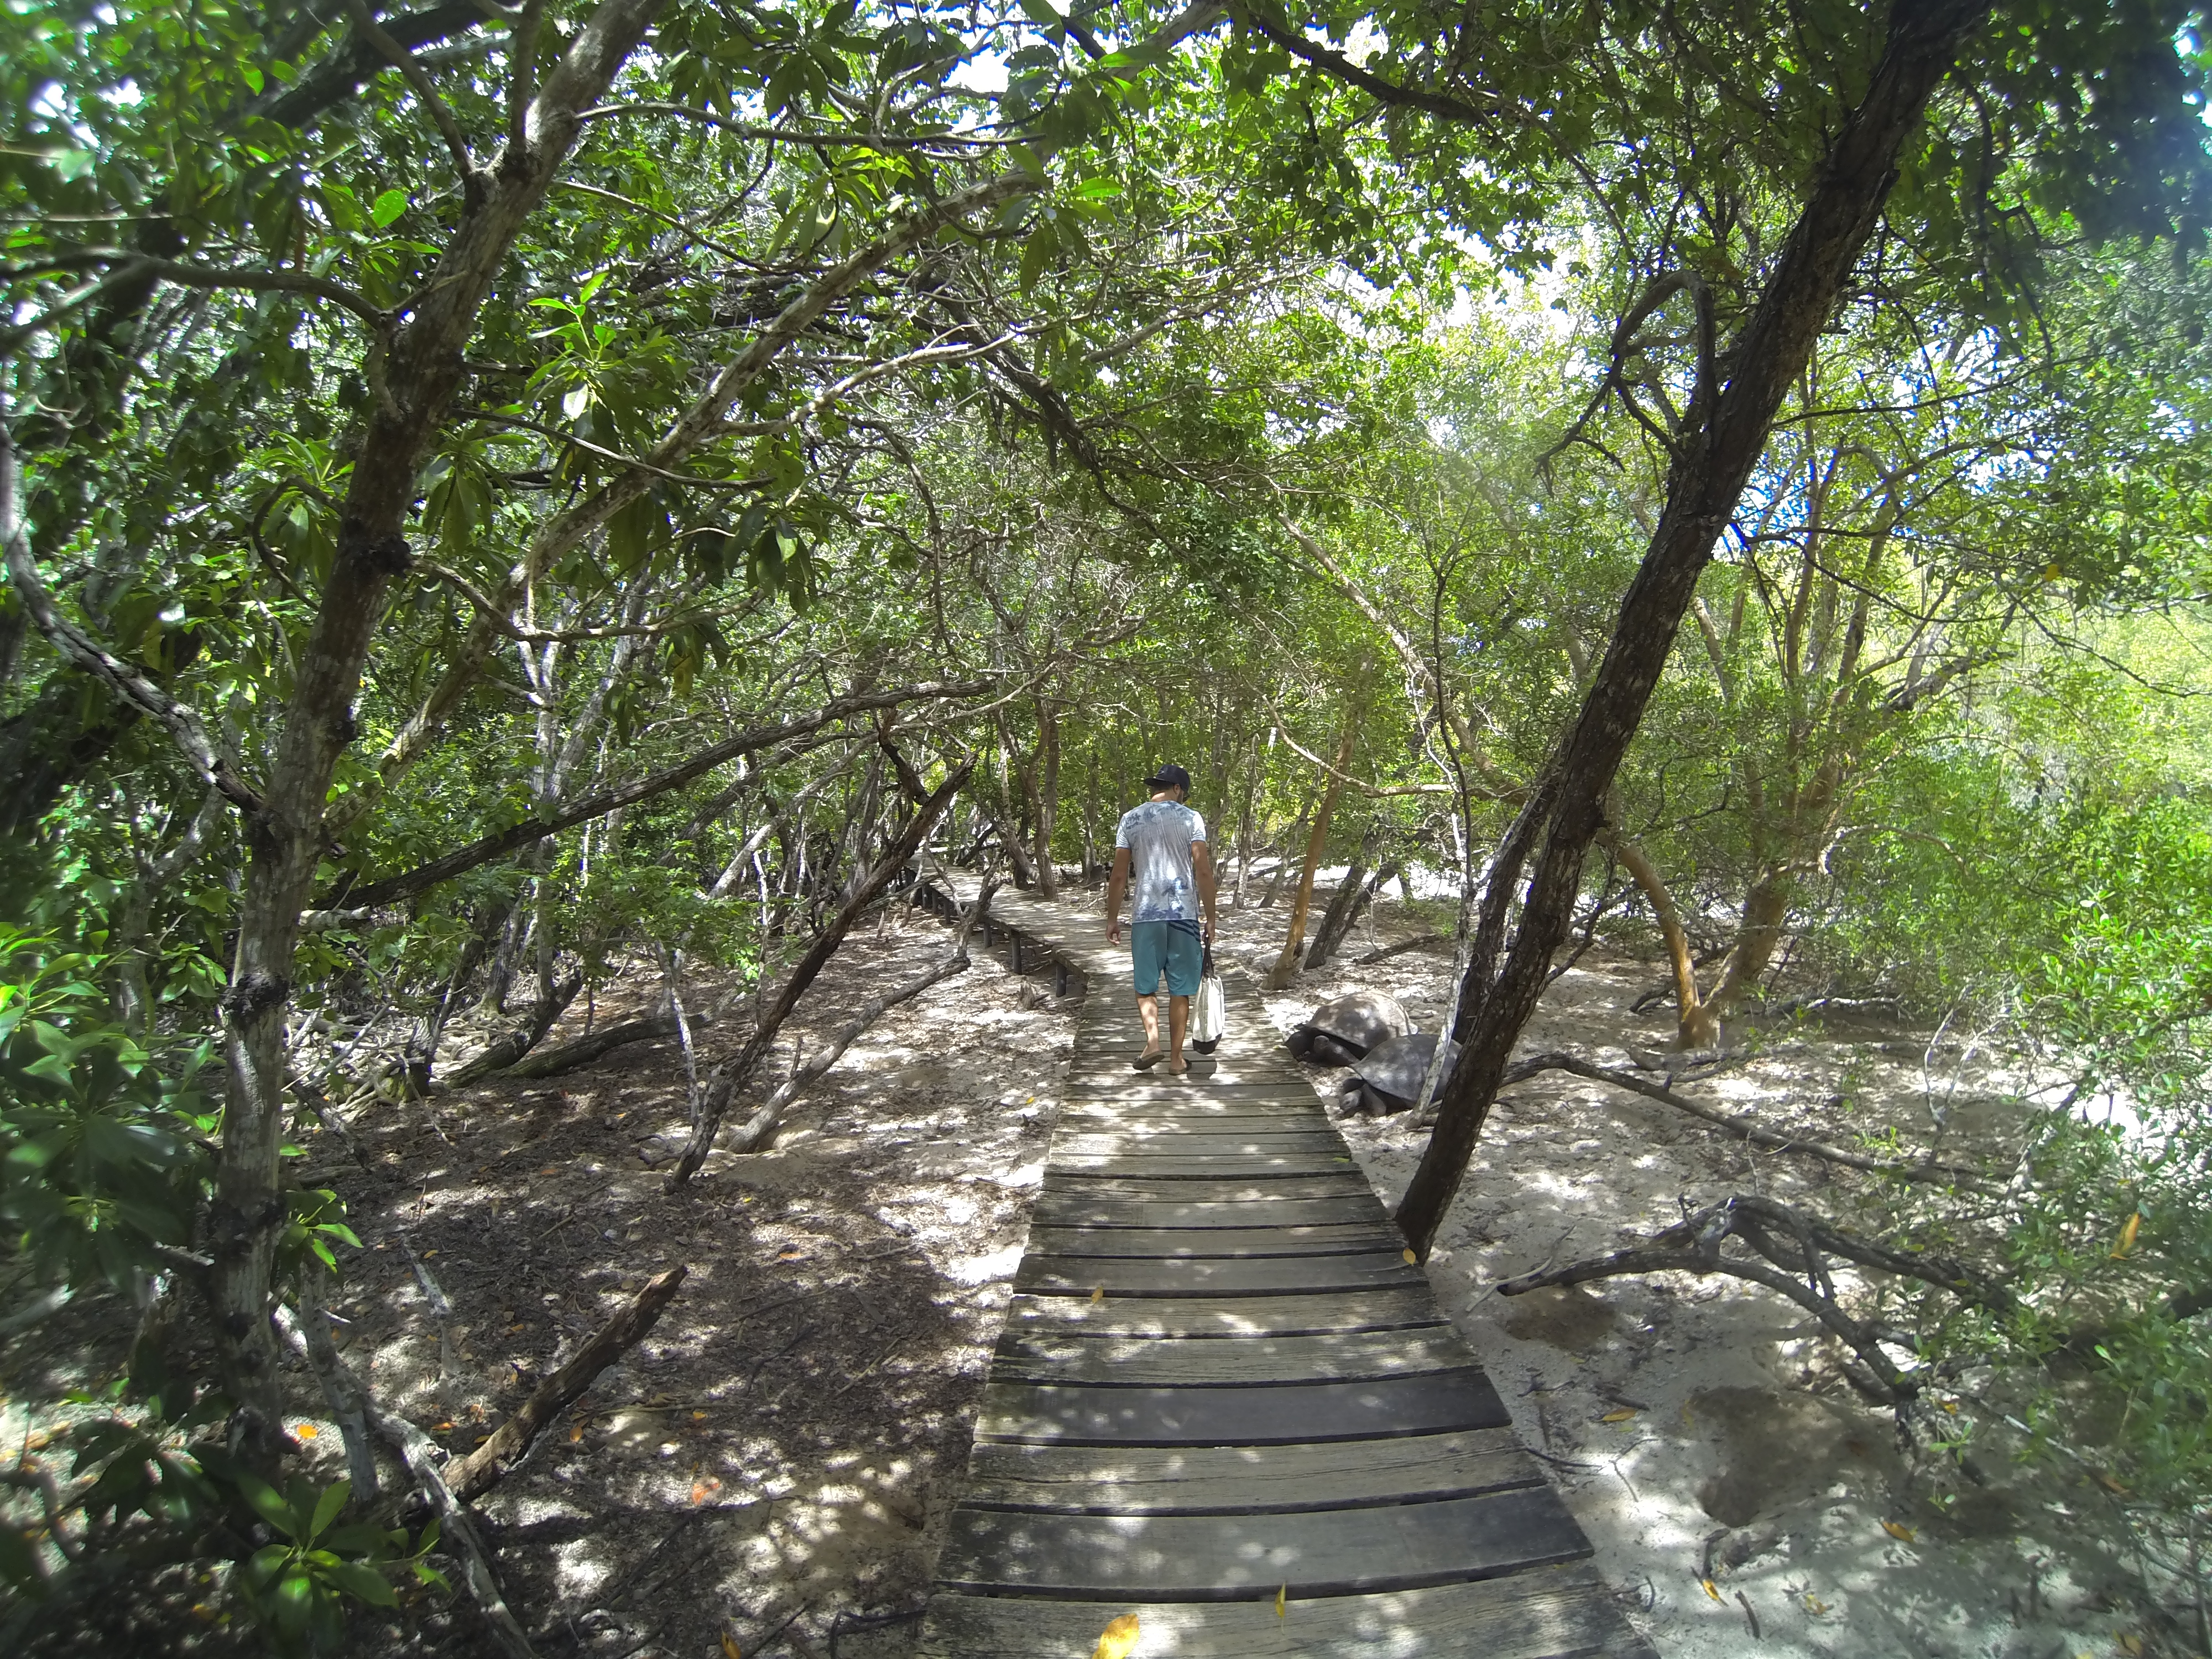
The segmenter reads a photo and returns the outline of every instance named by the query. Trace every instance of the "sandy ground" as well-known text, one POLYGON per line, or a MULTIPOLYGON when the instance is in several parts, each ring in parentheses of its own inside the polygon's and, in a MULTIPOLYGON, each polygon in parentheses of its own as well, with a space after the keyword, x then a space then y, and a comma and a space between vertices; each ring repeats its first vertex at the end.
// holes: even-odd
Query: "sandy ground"
MULTIPOLYGON (((797 1105, 773 1150, 715 1157, 689 1193, 665 1196, 659 1171, 681 1141, 685 1085, 675 1043, 636 1044, 550 1084, 493 1084, 424 1104, 372 1103, 352 1123, 368 1171, 329 1135, 309 1134, 305 1178, 345 1192, 363 1240, 337 1303, 341 1346, 385 1398, 465 1451, 654 1270, 683 1261, 692 1276, 655 1331, 482 1507, 508 1592, 547 1659, 770 1652, 889 1659, 908 1651, 1024 1239, 1073 1026, 1068 1013, 979 953, 975 968, 888 1017, 797 1105)), ((1668 1276, 1501 1299, 1500 1278, 1613 1249, 1729 1192, 1755 1188, 1850 1220, 1865 1194, 1811 1159, 1755 1154, 1661 1105, 1554 1073, 1508 1091, 1441 1237, 1431 1277, 1595 1542, 1599 1564, 1668 1659, 1784 1655, 2037 1659, 2180 1650, 2146 1643, 2108 1498, 2071 1466, 2017 1462, 1966 1378, 1958 1423, 1974 1431, 1978 1485, 1948 1458, 1901 1449, 1893 1423, 1843 1384, 1830 1346, 1794 1306, 1741 1283, 1668 1276)), ((1905 1032, 1803 1030, 1692 1091, 1843 1142, 1891 1127, 1924 1147, 1934 1099, 2001 1150, 2006 1079, 1905 1032)), ((1593 952, 1553 986, 1528 1040, 1619 1066, 1668 1042, 1668 1019, 1626 1012, 1657 974, 1632 957, 1593 952)), ((106 1366, 89 1307, 70 1310, 6 1351, 0 1437, 28 1445, 70 1412, 58 1395, 106 1366)), ((1355 968, 1360 949, 1425 926, 1389 904, 1334 964, 1266 1005, 1285 1030, 1316 1000, 1355 986, 1392 991, 1433 1030, 1450 965, 1435 951, 1355 968)), ((898 910, 836 959, 788 1035, 811 1042, 877 987, 912 974, 945 946, 942 926, 898 910)), ((96 1609, 79 1636, 131 1653, 246 1650, 236 1632, 185 1615, 206 1590, 179 1582, 96 1609)), ((473 1613, 417 1600, 400 1626, 358 1627, 359 1652, 490 1653, 473 1613)), ((1425 1139, 1402 1119, 1348 1120, 1346 1133, 1379 1193, 1395 1201, 1425 1139)), ((1260 908, 1230 917, 1219 955, 1233 973, 1273 959, 1285 911, 1260 908)), ((331 1477, 342 1470, 337 1437, 307 1377, 293 1376, 296 1419, 331 1477)), ((732 1041, 726 1030, 702 1039, 709 1062, 732 1041)))
MULTIPOLYGON (((1862 1178, 1807 1158, 1755 1152, 1662 1104, 1562 1073, 1548 1073, 1505 1092, 1440 1236, 1430 1273, 1447 1311, 1483 1357, 1527 1443, 1544 1456, 1635 1620, 1668 1659, 1741 1659, 1775 1655, 2037 1659, 2164 1651, 2146 1626, 2111 1499, 2073 1465, 2025 1462, 1971 1373, 1952 1400, 1979 1482, 1941 1453, 1903 1449, 1891 1413, 1864 1404, 1838 1373, 1835 1344, 1796 1306, 1741 1281, 1669 1274, 1500 1297, 1499 1279, 1622 1248, 1735 1191, 1761 1191, 1848 1223, 1863 1210, 1862 1178)), ((1942 1107, 1948 1154, 2001 1155, 2016 1078, 1921 1033, 1803 1027, 1766 1035, 1763 1058, 1681 1091, 1842 1146, 1895 1128, 1906 1146, 1925 1150, 1942 1107)), ((1638 1018, 1629 1006, 1661 978, 1656 965, 1595 951, 1553 983, 1523 1041, 1527 1052, 1569 1048, 1599 1064, 1625 1067, 1669 1042, 1671 1006, 1638 1018)), ((1428 1030, 1442 1020, 1450 963, 1440 954, 1417 953, 1361 969, 1341 959, 1266 1005, 1285 1031, 1318 1000, 1355 988, 1392 991, 1428 1030)), ((1426 1138, 1403 1117, 1345 1120, 1346 1135, 1381 1196, 1395 1203, 1416 1167, 1426 1138)), ((1264 939, 1263 911, 1236 930, 1264 939)), ((1316 1071, 1316 1085, 1333 1095, 1341 1074, 1316 1071)), ((1412 933, 1385 910, 1383 936, 1412 933)))
MULTIPOLYGON (((351 1114, 357 1160, 329 1133, 306 1133, 301 1182, 339 1189, 366 1248, 347 1256, 334 1310, 340 1350, 378 1394, 457 1453, 470 1449, 657 1270, 682 1262, 690 1275, 656 1327, 479 1506, 507 1594, 544 1659, 763 1652, 881 1659, 910 1646, 1024 1239, 1073 1021, 979 951, 971 969, 885 1017, 792 1110, 771 1149, 741 1158, 718 1151, 684 1194, 661 1189, 686 1123, 684 1070, 674 1041, 623 1047, 586 1069, 542 1083, 492 1082, 425 1103, 374 1102, 351 1114)), ((0 1437, 67 1474, 66 1391, 112 1369, 115 1314, 89 1297, 0 1355, 0 1437)), ((205 1586, 175 1574, 93 1607, 82 1624, 49 1632, 40 1651, 259 1653, 205 1586)), ((833 960, 767 1064, 772 1078, 882 986, 911 977, 947 948, 947 928, 898 906, 833 960)), ((418 1595, 398 1626, 356 1619, 356 1654, 496 1653, 474 1612, 418 1595)), ((324 1480, 344 1473, 340 1439, 309 1376, 288 1376, 291 1426, 324 1480)), ((648 975, 631 996, 602 998, 596 1017, 619 1019, 653 991, 648 975)), ((701 1033, 703 1065, 729 1051, 733 1032, 701 1033)), ((582 1031, 580 1004, 553 1034, 556 1041, 582 1031)), ((466 1058, 465 1030, 444 1063, 466 1058)))

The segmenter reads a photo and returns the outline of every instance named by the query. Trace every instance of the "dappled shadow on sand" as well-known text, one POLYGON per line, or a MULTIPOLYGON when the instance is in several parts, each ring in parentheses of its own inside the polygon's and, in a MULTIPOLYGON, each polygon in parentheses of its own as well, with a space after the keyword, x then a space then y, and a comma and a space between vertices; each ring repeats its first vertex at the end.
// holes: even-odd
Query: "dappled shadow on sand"
MULTIPOLYGON (((845 1659, 909 1647, 945 1515, 963 1469, 988 1347, 997 1334, 1049 1128, 1050 1084, 1065 1056, 1066 1017, 1021 1006, 1016 981, 986 958, 884 1020, 797 1108, 773 1149, 742 1158, 718 1152, 689 1190, 665 1196, 661 1175, 684 1135, 684 1072, 674 1042, 630 1047, 551 1085, 482 1088, 430 1103, 378 1107, 353 1133, 374 1178, 329 1136, 312 1142, 310 1177, 345 1189, 365 1244, 337 1302, 342 1349, 381 1395, 459 1453, 469 1449, 656 1270, 683 1262, 691 1273, 660 1322, 481 1506, 508 1595, 543 1654, 706 1653, 836 1640, 845 1659)), ((781 1077, 793 1042, 846 1018, 855 1002, 943 951, 944 930, 916 915, 848 945, 763 1073, 781 1077)), ((442 1653, 493 1651, 480 1623, 459 1608, 420 1617, 417 1642, 442 1653)), ((337 1469, 334 1430, 311 1443, 337 1469)))

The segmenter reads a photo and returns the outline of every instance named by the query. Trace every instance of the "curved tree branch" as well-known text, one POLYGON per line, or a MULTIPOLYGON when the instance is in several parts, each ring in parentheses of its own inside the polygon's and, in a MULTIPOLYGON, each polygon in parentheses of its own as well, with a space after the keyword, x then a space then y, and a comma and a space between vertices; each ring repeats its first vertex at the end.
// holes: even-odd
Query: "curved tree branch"
POLYGON ((41 580, 21 517, 21 478, 18 457, 8 426, 0 421, 0 538, 10 583, 35 625, 64 657, 107 686, 128 703, 161 724, 201 778, 246 811, 258 813, 264 800, 234 762, 217 747, 199 714, 106 648, 61 613, 41 580))

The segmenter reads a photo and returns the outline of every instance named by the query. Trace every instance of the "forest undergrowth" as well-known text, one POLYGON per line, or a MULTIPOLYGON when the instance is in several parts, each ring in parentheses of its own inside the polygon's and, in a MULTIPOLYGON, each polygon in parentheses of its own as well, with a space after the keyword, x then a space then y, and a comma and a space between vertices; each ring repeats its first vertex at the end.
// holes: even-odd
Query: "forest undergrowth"
MULTIPOLYGON (((1650 6, 878 0, 366 0, 233 8, 27 0, 0 15, 0 1324, 15 1411, 78 1390, 66 1440, 10 1415, 0 1473, 0 1650, 114 1619, 133 1642, 331 1652, 402 1616, 506 1655, 722 1633, 736 1650, 896 1644, 936 1490, 1036 1126, 1026 1096, 1058 1017, 998 981, 963 932, 885 926, 921 854, 1048 898, 1087 890, 1163 761, 1188 769, 1258 983, 1285 999, 1351 970, 1375 914, 1431 942, 1364 965, 1411 974, 1459 1048, 1408 1127, 1353 1126, 1414 1259, 1527 1292, 1463 1312, 1510 1344, 1509 1302, 1627 1345, 1671 1304, 1820 1325, 1818 1413, 1887 1412, 1927 1493, 1968 1514, 2021 1450, 2123 1517, 2139 1625, 2098 1625, 2123 1650, 2212 1653, 2204 1542, 2212 1528, 2212 24, 2186 2, 1650 6), (1597 1113, 1753 1146, 1741 1169, 1637 1151, 1613 1234, 1533 1249, 1542 1204, 1480 1240, 1470 1196, 1569 1133, 1536 1198, 1617 1162, 1597 1113), (802 1567, 831 1512, 882 1527, 873 1566, 802 1567), (655 1383, 725 1340, 753 1377, 732 1395, 655 1383), (598 1522, 666 1503, 696 1520, 601 1554, 598 1522), (696 1537, 724 1589, 692 1604, 659 1589, 696 1537), (786 1492, 753 1492, 714 1460, 753 1443, 786 1492), (939 1248, 912 1212, 963 1172, 939 1248), (808 1170, 743 1202, 744 1170, 808 1170), (914 1112, 866 1093, 910 1072, 914 1112)), ((1877 1595, 1806 1589, 1807 1641, 1896 1637, 1877 1595)), ((1789 1375, 1714 1375, 1682 1416, 1757 1425, 1789 1375)), ((1760 1620, 1701 1559, 1696 1617, 1760 1620)), ((2033 1569, 2012 1634, 2051 1610, 2033 1569)))

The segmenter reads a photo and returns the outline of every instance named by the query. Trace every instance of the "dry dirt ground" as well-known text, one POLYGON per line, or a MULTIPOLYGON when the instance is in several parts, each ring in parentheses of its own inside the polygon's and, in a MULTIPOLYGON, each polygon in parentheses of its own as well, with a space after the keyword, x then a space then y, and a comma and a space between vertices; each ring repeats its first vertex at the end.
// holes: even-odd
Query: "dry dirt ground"
MULTIPOLYGON (((1544 1456, 1635 1620, 1668 1659, 1743 1659, 1777 1655, 1877 1659, 2054 1659, 2180 1651, 2148 1621, 2114 1498, 2064 1459, 2029 1461, 2002 1417, 2009 1380, 1968 1372, 1949 1401, 1948 1426, 1967 1437, 1972 1474, 1937 1450, 1901 1448, 1893 1415, 1862 1402, 1837 1370, 1838 1346, 1796 1306, 1741 1281, 1678 1274, 1620 1279, 1507 1299, 1493 1289, 1501 1279, 1621 1249, 1734 1192, 1763 1192, 1850 1224, 1875 1199, 1864 1177, 1807 1157, 1757 1152, 1667 1107, 1607 1085, 1553 1072, 1509 1090, 1496 1108, 1428 1268, 1446 1310, 1483 1358, 1526 1443, 1544 1456)), ((1680 1092, 1844 1147, 1895 1137, 1896 1151, 2006 1170, 2029 1079, 1951 1036, 1858 1023, 1791 1024, 1741 1036, 1758 1057, 1680 1092)), ((1625 1069, 1668 1047, 1672 1001, 1641 1018, 1630 1006, 1663 977, 1656 963, 1599 949, 1555 981, 1523 1038, 1524 1052, 1568 1048, 1600 1065, 1625 1069)), ((1443 1020, 1450 965, 1441 954, 1413 954, 1362 969, 1350 965, 1358 948, 1266 1006, 1285 1031, 1318 1000, 1355 988, 1392 991, 1426 1030, 1443 1020)), ((1381 1197, 1395 1203, 1416 1167, 1427 1136, 1401 1117, 1346 1120, 1346 1136, 1381 1197)), ((1341 1074, 1316 1071, 1317 1086, 1333 1092, 1341 1074)), ((1410 935, 1384 908, 1383 934, 1410 935)))
MULTIPOLYGON (((690 1276, 656 1328, 480 1506, 507 1595, 544 1656, 705 1656, 768 1650, 874 1659, 909 1646, 1024 1234, 1073 1023, 978 950, 972 967, 884 1018, 793 1109, 771 1150, 739 1158, 719 1151, 684 1193, 665 1195, 660 1173, 684 1135, 687 1085, 674 1041, 621 1048, 587 1069, 538 1085, 489 1083, 424 1103, 374 1103, 352 1115, 359 1161, 329 1133, 307 1133, 301 1180, 341 1191, 365 1249, 348 1255, 333 1310, 340 1351, 380 1396, 458 1453, 472 1447, 656 1271, 682 1262, 690 1276)), ((872 993, 915 975, 946 949, 948 928, 897 905, 832 961, 769 1063, 776 1076, 872 993)), ((74 1413, 59 1395, 120 1361, 91 1343, 94 1311, 51 1322, 5 1354, 0 1431, 12 1454, 74 1413)), ((96 1609, 91 1625, 113 1651, 252 1647, 238 1632, 187 1616, 199 1589, 175 1586, 144 1609, 96 1609)), ((356 1652, 495 1653, 472 1612, 423 1600, 400 1630, 356 1625, 356 1652)), ((339 1438, 308 1376, 293 1374, 289 1419, 327 1480, 344 1473, 339 1438)), ((702 1064, 727 1050, 727 1032, 701 1033, 702 1064)), ((580 1003, 551 1039, 581 1034, 580 1003)), ((602 998, 599 1020, 634 1012, 602 998)))
MULTIPOLYGON (((344 1192, 366 1248, 345 1264, 339 1344, 386 1401, 466 1451, 654 1271, 684 1262, 690 1277, 656 1328, 481 1506, 508 1595, 546 1659, 773 1653, 888 1659, 908 1651, 1039 1180, 1072 1019, 979 951, 973 968, 888 1016, 797 1104, 771 1151, 715 1156, 684 1194, 661 1190, 686 1115, 684 1066, 674 1042, 634 1045, 565 1078, 359 1110, 350 1131, 374 1176, 331 1134, 307 1136, 304 1178, 344 1192)), ((1431 1277, 1596 1544, 1599 1562, 1668 1659, 1780 1655, 2039 1659, 2164 1650, 2134 1612, 2130 1571, 2101 1494, 2074 1468, 2014 1463, 1971 1393, 1960 1401, 1986 1486, 1899 1449, 1892 1424, 1841 1383, 1829 1347, 1795 1307, 1733 1281, 1625 1279, 1506 1302, 1491 1287, 1512 1273, 1609 1249, 1677 1218, 1680 1206, 1752 1187, 1848 1217, 1853 1189, 1811 1159, 1756 1154, 1662 1106, 1557 1073, 1509 1091, 1441 1236, 1431 1277)), ((1921 1148, 1941 1090, 1959 1155, 1972 1126, 2000 1145, 2014 1079, 1905 1031, 1770 1033, 1759 1058, 1693 1091, 1841 1142, 1892 1126, 1921 1148)), ((1668 1022, 1626 1012, 1656 972, 1632 957, 1592 953, 1553 986, 1528 1042, 1627 1065, 1624 1045, 1662 1048, 1668 1022)), ((898 907, 882 932, 855 937, 817 984, 772 1065, 945 948, 943 926, 898 907)), ((0 1431, 10 1451, 51 1427, 61 1389, 112 1364, 76 1309, 7 1350, 0 1431)), ((1266 1006, 1285 1030, 1315 1000, 1355 985, 1395 992, 1430 1030, 1440 1020, 1449 962, 1431 951, 1357 969, 1359 950, 1423 925, 1388 904, 1340 959, 1266 1006)), ((112 1651, 240 1648, 240 1633, 182 1616, 201 1589, 177 1585, 155 1622, 117 1607, 93 1621, 112 1651)), ((492 1653, 472 1612, 422 1600, 400 1626, 357 1626, 359 1653, 492 1653)), ((1347 1121, 1352 1145, 1386 1201, 1403 1188, 1423 1142, 1403 1118, 1347 1121)), ((1229 920, 1219 956, 1234 973, 1272 957, 1285 917, 1255 905, 1229 920)), ((336 1432, 304 1374, 289 1379, 306 1443, 333 1477, 343 1468, 336 1432)), ((708 1063, 731 1040, 723 1030, 702 1036, 708 1063)))

